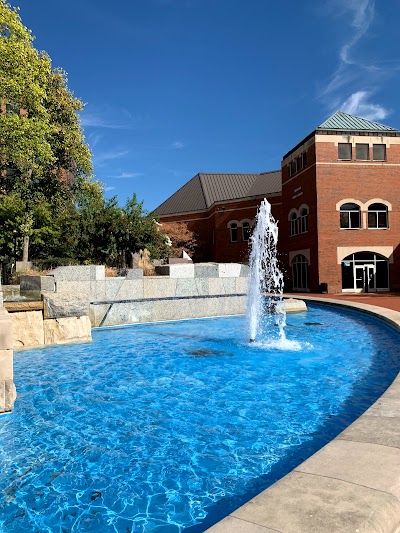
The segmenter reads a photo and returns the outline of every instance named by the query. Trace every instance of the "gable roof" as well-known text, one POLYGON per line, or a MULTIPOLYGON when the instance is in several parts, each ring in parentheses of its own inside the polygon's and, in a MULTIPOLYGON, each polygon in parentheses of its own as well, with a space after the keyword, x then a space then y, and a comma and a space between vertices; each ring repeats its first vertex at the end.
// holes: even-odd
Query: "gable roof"
POLYGON ((376 132, 381 131, 398 131, 397 129, 366 119, 340 111, 336 111, 316 129, 319 130, 335 130, 368 131, 376 132))
POLYGON ((209 208, 216 202, 243 199, 249 197, 267 195, 281 192, 281 170, 258 174, 234 174, 212 173, 199 173, 154 210, 154 214, 158 216, 188 212, 203 211, 209 208))

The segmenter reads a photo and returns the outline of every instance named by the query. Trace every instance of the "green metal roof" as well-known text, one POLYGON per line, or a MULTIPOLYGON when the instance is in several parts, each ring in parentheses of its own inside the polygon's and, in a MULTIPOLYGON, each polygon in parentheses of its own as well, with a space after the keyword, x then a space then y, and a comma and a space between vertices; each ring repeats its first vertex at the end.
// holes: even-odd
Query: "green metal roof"
POLYGON ((317 130, 335 130, 366 131, 387 131, 398 132, 397 129, 372 121, 339 111, 334 112, 328 119, 319 126, 318 126, 317 130))

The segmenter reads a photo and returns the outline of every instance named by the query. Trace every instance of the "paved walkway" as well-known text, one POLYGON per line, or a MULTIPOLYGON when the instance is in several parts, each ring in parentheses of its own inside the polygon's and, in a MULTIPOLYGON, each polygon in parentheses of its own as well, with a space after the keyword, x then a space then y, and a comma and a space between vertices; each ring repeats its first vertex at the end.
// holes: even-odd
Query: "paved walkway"
POLYGON ((344 293, 328 294, 306 293, 291 293, 285 294, 285 297, 289 296, 294 298, 309 297, 328 298, 345 302, 348 301, 365 304, 373 305, 394 310, 400 312, 400 292, 395 293, 344 293))

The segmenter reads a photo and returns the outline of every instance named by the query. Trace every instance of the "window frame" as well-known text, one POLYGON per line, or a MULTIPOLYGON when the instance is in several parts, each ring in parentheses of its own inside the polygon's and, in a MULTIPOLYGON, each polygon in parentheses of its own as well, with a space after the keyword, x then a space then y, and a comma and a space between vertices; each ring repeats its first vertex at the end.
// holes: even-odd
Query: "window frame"
POLYGON ((293 212, 291 216, 290 217, 290 236, 295 236, 299 234, 298 227, 298 216, 296 212, 293 212))
POLYGON ((382 230, 389 229, 388 211, 388 207, 384 204, 380 203, 376 203, 368 205, 367 220, 367 228, 374 230, 382 230), (375 225, 370 225, 370 215, 376 214, 376 220, 375 225), (379 225, 380 214, 384 214, 385 222, 384 226, 379 225), (370 209, 374 206, 381 206, 383 209, 376 209, 378 208, 370 209))
POLYGON ((234 222, 232 222, 229 224, 230 234, 230 242, 238 242, 238 223, 234 222), (235 234, 236 238, 234 239, 233 240, 234 231, 236 232, 235 234))
POLYGON ((299 220, 300 220, 299 227, 300 232, 298 233, 303 234, 308 232, 308 224, 309 208, 305 207, 301 209, 299 220))
POLYGON ((338 143, 338 160, 345 161, 351 161, 353 156, 353 148, 351 143, 338 143), (340 148, 341 146, 345 146, 349 147, 350 151, 350 157, 345 157, 347 158, 340 157, 340 148))
POLYGON ((361 222, 361 209, 359 205, 354 203, 344 203, 340 208, 339 212, 340 214, 340 218, 339 223, 341 231, 342 230, 351 230, 362 229, 361 222), (351 224, 352 220, 351 213, 358 213, 358 226, 354 226, 351 224), (344 215, 347 214, 348 226, 342 225, 342 215, 344 215), (344 209, 344 206, 348 206, 351 205, 356 206, 359 208, 357 209, 344 209))
POLYGON ((376 144, 376 143, 372 145, 372 160, 375 161, 387 161, 387 148, 386 144, 376 144), (379 159, 375 157, 375 147, 383 147, 384 149, 384 157, 383 159, 379 159))
POLYGON ((250 238, 250 232, 251 226, 250 222, 246 221, 245 220, 242 224, 242 239, 244 242, 248 242, 250 238), (247 229, 247 239, 245 233, 247 229))
POLYGON ((356 143, 356 161, 369 161, 370 159, 370 147, 368 143, 356 143), (367 154, 366 152, 367 157, 366 158, 362 157, 359 157, 358 150, 366 149, 365 148, 366 146, 367 154))

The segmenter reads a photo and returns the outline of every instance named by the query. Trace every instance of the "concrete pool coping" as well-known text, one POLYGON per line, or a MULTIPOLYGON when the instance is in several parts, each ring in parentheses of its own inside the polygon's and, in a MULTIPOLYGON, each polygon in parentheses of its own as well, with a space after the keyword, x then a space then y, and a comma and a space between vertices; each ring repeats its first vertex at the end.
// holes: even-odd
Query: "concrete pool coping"
MULTIPOLYGON (((368 410, 334 439, 280 480, 207 530, 211 533, 265 533, 269 532, 288 533, 400 533, 400 372, 389 388, 368 410)), ((353 308, 376 316, 386 321, 400 331, 400 312, 372 305, 328 298, 300 295, 305 300, 353 308)))

